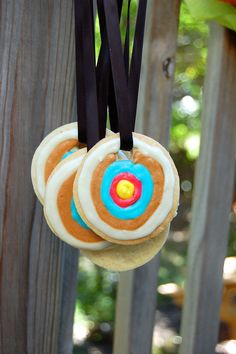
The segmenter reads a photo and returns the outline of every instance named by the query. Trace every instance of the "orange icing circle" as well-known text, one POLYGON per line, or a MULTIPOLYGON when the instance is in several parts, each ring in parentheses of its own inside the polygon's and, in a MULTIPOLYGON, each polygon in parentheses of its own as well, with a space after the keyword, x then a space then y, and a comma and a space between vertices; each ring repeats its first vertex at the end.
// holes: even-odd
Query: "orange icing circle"
POLYGON ((81 241, 91 243, 100 242, 104 242, 104 240, 93 232, 92 230, 86 229, 79 224, 72 218, 71 211, 71 207, 70 207, 73 194, 73 185, 76 173, 76 172, 66 180, 61 186, 58 193, 57 198, 57 203, 59 214, 64 225, 66 229, 72 236, 81 241))
POLYGON ((45 166, 45 170, 44 174, 45 182, 46 183, 50 175, 56 166, 60 163, 62 158, 64 154, 72 149, 72 148, 77 147, 78 147, 78 140, 76 139, 69 139, 63 142, 62 142, 56 146, 50 154, 46 162, 45 166))

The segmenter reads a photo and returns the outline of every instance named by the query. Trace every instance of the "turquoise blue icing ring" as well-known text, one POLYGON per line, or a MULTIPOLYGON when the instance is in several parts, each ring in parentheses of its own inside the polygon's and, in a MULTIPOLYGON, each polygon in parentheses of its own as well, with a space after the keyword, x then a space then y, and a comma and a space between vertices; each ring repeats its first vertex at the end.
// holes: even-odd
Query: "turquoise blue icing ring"
POLYGON ((89 228, 85 222, 83 221, 76 208, 75 203, 73 198, 72 198, 70 206, 71 210, 72 219, 75 221, 81 226, 86 229, 90 229, 89 228))
MULTIPOLYGON (((85 222, 83 221, 76 208, 75 203, 73 198, 72 198, 70 206, 72 219, 78 223, 81 226, 86 229, 90 229, 89 228, 85 222)), ((69 151, 62 156, 62 160, 66 159, 69 156, 73 154, 76 150, 73 149, 69 151)))
POLYGON ((73 152, 71 151, 66 152, 64 155, 63 155, 61 159, 63 160, 67 158, 69 156, 73 154, 73 152))
POLYGON ((100 192, 101 198, 104 204, 107 209, 114 217, 125 220, 134 219, 142 215, 145 211, 152 198, 154 187, 153 179, 149 171, 144 165, 140 164, 135 164, 129 160, 118 160, 109 165, 105 172, 103 176, 100 192), (127 207, 123 208, 117 205, 112 198, 110 194, 110 190, 112 182, 115 177, 122 172, 128 172, 134 175, 142 184, 142 192, 140 198, 133 204, 127 207))
POLYGON ((75 148, 73 148, 64 154, 61 159, 62 160, 66 159, 68 157, 77 151, 78 151, 78 149, 74 147, 75 148))

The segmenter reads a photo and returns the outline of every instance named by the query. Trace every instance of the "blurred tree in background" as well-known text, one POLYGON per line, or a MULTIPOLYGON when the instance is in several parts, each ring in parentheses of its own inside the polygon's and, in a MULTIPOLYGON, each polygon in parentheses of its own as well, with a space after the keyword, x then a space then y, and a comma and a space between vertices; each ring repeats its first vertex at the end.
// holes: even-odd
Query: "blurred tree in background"
MULTIPOLYGON (((181 185, 181 198, 178 216, 172 224, 172 228, 169 239, 161 253, 161 260, 159 274, 159 284, 164 284, 170 282, 183 285, 186 274, 186 262, 187 244, 189 233, 189 223, 191 216, 191 207, 195 164, 199 152, 202 102, 203 85, 207 54, 208 27, 205 23, 196 20, 190 15, 186 5, 182 2, 180 17, 177 53, 172 115, 172 124, 170 134, 170 152, 177 166, 179 172, 181 185)), ((92 333, 94 328, 98 328, 102 325, 108 332, 112 325, 114 317, 116 286, 118 278, 117 274, 103 270, 93 265, 86 259, 81 257, 78 281, 78 292, 76 318, 85 319, 92 333)), ((236 246, 236 230, 235 219, 231 226, 229 249, 229 255, 235 254, 236 246)), ((133 34, 137 2, 132 1, 131 14, 131 39, 133 34)), ((125 10, 121 20, 121 28, 123 39, 125 36, 124 29, 126 21, 126 12, 125 10)), ((96 23, 97 49, 100 44, 98 20, 96 23)), ((159 295, 158 304, 171 300, 159 295)), ((95 331, 95 339, 100 340, 99 333, 95 331)), ((167 353, 156 349, 155 354, 167 353)))

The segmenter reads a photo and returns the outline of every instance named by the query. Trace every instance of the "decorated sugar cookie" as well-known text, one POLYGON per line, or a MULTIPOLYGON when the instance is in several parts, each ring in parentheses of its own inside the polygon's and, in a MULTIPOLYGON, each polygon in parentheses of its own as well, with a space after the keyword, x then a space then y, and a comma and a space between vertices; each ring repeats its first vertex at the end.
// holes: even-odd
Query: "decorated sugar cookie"
POLYGON ((87 257, 94 263, 99 266, 107 269, 113 271, 127 271, 138 267, 148 262, 159 252, 166 240, 169 232, 169 227, 163 231, 158 235, 158 236, 148 240, 141 244, 133 245, 115 245, 112 247, 94 252, 89 250, 83 251, 83 254, 87 257))
MULTIPOLYGON (((78 150, 78 135, 77 122, 73 122, 62 126, 56 129, 46 136, 40 144, 36 150, 32 160, 31 171, 31 176, 34 189, 37 197, 43 205, 46 184, 49 177, 52 172, 56 166, 60 163, 61 159, 68 156, 69 154, 78 150)), ((110 130, 107 129, 107 134, 113 134, 110 130)))
POLYGON ((54 170, 50 176, 47 183, 45 196, 44 209, 45 218, 53 232, 61 239, 71 245, 78 248, 94 250, 100 250, 109 246, 109 242, 102 239, 91 230, 81 218, 76 209, 73 198, 73 184, 76 172, 86 154, 86 149, 84 148, 76 152, 61 162, 54 170))
POLYGON ((63 156, 73 149, 75 150, 78 149, 78 137, 77 122, 64 125, 56 129, 46 136, 37 148, 33 157, 31 168, 31 176, 34 189, 37 196, 41 203, 43 203, 46 183, 49 177, 53 170, 56 166, 61 160, 63 156))
POLYGON ((165 229, 176 214, 179 198, 179 178, 174 163, 166 150, 158 143, 152 139, 137 133, 133 133, 133 148, 128 159, 124 159, 119 151, 120 143, 119 134, 103 139, 90 150, 77 174, 74 185, 74 198, 76 206, 81 216, 92 229, 103 238, 113 243, 128 244, 142 243, 148 239, 157 236, 165 229))

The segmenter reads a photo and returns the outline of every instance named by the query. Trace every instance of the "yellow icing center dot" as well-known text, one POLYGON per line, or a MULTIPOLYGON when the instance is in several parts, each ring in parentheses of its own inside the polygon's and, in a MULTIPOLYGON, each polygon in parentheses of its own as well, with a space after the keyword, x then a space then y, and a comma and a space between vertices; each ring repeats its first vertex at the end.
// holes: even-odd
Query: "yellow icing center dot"
POLYGON ((133 196, 134 192, 135 189, 134 184, 127 180, 120 180, 117 185, 116 188, 116 192, 118 196, 122 199, 126 199, 124 200, 131 198, 133 196))

